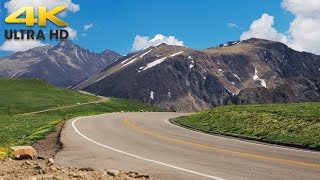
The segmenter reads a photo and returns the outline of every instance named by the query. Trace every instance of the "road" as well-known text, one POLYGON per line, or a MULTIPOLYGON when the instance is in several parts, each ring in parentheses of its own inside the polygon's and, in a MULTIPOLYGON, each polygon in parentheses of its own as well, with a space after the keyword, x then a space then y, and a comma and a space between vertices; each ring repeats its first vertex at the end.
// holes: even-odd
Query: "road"
POLYGON ((118 169, 128 171, 134 171, 149 174, 156 179, 196 179, 257 179, 261 180, 284 179, 320 179, 320 153, 311 151, 263 144, 223 137, 204 134, 185 129, 171 124, 166 121, 167 119, 185 115, 181 113, 115 113, 74 119, 67 122, 61 134, 61 140, 64 145, 64 149, 56 155, 55 160, 57 164, 75 167, 91 167, 101 169, 118 169))
POLYGON ((101 98, 100 96, 101 99, 97 101, 87 102, 83 103, 79 103, 71 105, 64 106, 60 107, 52 108, 44 110, 37 111, 33 112, 31 112, 20 114, 18 115, 28 115, 39 114, 41 113, 54 111, 63 109, 67 109, 75 107, 87 105, 92 104, 97 104, 105 102, 108 102, 109 100, 109 98, 103 97, 101 98))

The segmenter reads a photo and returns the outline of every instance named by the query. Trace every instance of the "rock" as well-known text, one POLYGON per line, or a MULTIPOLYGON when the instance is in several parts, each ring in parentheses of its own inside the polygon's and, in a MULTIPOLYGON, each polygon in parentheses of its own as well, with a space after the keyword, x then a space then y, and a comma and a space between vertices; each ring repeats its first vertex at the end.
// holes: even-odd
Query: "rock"
POLYGON ((150 178, 150 176, 145 174, 139 174, 134 177, 136 178, 148 178, 146 179, 150 178))
POLYGON ((81 168, 78 170, 83 171, 88 171, 86 172, 92 171, 96 171, 92 168, 88 167, 89 168, 81 168))
POLYGON ((50 170, 54 172, 58 170, 57 169, 55 166, 51 166, 50 169, 50 170))
POLYGON ((44 160, 46 158, 39 156, 38 155, 37 159, 42 160, 44 160))
POLYGON ((54 165, 55 161, 54 163, 54 159, 50 158, 49 157, 47 164, 48 165, 50 166, 54 165))
POLYGON ((39 165, 36 165, 34 168, 38 174, 45 174, 46 173, 43 167, 39 165))
POLYGON ((15 159, 19 160, 30 159, 35 159, 37 156, 37 152, 32 148, 34 147, 28 146, 14 146, 16 147, 11 147, 11 148, 13 151, 13 153, 12 153, 15 159))
POLYGON ((112 176, 116 176, 121 172, 118 170, 109 170, 108 172, 107 170, 108 175, 112 176))
POLYGON ((34 169, 38 170, 43 168, 39 165, 35 165, 34 168, 34 169))
POLYGON ((30 165, 33 164, 29 161, 25 161, 24 165, 25 164, 26 165, 30 165))
POLYGON ((75 173, 71 173, 70 172, 69 177, 78 178, 82 178, 82 175, 75 173))
POLYGON ((131 177, 135 178, 138 174, 139 173, 134 172, 130 172, 129 171, 128 176, 131 177))

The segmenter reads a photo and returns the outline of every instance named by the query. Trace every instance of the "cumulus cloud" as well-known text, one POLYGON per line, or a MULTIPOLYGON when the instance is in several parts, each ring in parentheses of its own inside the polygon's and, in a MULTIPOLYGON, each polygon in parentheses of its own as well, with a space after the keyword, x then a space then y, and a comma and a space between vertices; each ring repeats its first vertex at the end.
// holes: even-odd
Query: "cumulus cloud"
POLYGON ((301 16, 305 17, 316 18, 316 17, 320 18, 320 1, 316 0, 283 0, 281 4, 283 8, 297 16, 301 16))
MULTIPOLYGON (((20 40, 14 40, 10 39, 12 40, 7 40, 0 46, 0 50, 5 51, 15 52, 22 51, 26 51, 26 50, 41 46, 45 46, 38 40, 26 40, 28 39, 20 40)), ((19 34, 18 32, 18 36, 21 36, 20 32, 19 34)))
POLYGON ((70 27, 62 28, 68 31, 69 35, 69 39, 73 40, 76 39, 77 35, 77 31, 73 29, 69 26, 70 27))
POLYGON ((274 27, 274 17, 264 13, 260 19, 256 20, 252 23, 249 31, 243 33, 240 38, 243 40, 248 39, 253 37, 266 39, 273 40, 285 43, 292 48, 299 51, 305 51, 317 54, 320 54, 320 46, 319 48, 320 40, 320 1, 310 0, 283 0, 281 4, 284 9, 294 15, 294 20, 290 23, 290 27, 286 34, 281 33, 277 31, 274 27))
POLYGON ((320 45, 319 47, 320 41, 320 1, 314 0, 283 0, 282 7, 286 10, 292 13, 296 17, 290 25, 289 34, 291 39, 289 45, 293 48, 298 49, 296 50, 311 52, 316 54, 320 54, 320 45))
POLYGON ((91 24, 87 24, 89 25, 84 25, 84 30, 86 31, 93 27, 95 25, 91 24))
MULTIPOLYGON (((8 11, 8 13, 12 13, 16 11, 22 7, 27 6, 32 6, 36 7, 41 6, 45 6, 50 10, 55 8, 58 6, 65 6, 69 7, 66 9, 71 12, 78 12, 80 9, 80 5, 76 4, 73 3, 72 0, 10 0, 4 4, 4 6, 8 11)), ((66 15, 65 11, 62 15, 66 15)), ((37 13, 37 10, 36 11, 37 13)))
POLYGON ((288 43, 288 38, 283 34, 278 32, 274 27, 274 17, 267 14, 263 14, 260 19, 256 20, 251 24, 250 29, 249 31, 243 33, 240 38, 242 40, 248 39, 254 37, 254 38, 258 38, 272 40, 281 42, 286 43, 288 43))
POLYGON ((157 46, 163 43, 170 45, 184 46, 184 42, 177 39, 173 36, 165 36, 161 34, 157 34, 154 38, 151 39, 150 37, 146 36, 144 36, 136 35, 134 42, 131 49, 136 51, 145 49, 151 46, 157 46))

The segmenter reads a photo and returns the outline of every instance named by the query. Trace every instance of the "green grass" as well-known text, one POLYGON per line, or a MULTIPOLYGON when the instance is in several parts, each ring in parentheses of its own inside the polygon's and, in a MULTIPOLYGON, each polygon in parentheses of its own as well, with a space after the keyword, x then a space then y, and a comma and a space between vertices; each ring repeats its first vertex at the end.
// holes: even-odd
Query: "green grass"
POLYGON ((308 146, 320 149, 320 103, 301 103, 299 104, 255 105, 227 106, 223 106, 189 116, 181 117, 173 120, 177 123, 187 127, 210 133, 215 133, 229 135, 252 138, 260 140, 274 141, 284 143, 299 144, 297 145, 308 146))
POLYGON ((94 101, 99 100, 99 98, 65 89, 53 87, 41 81, 30 79, 23 80, 21 79, 0 79, 0 83, 4 81, 7 86, 0 85, 0 92, 4 92, 8 95, 0 94, 0 97, 6 97, 6 103, 0 102, 0 107, 3 111, 0 110, 0 147, 7 147, 21 145, 32 145, 40 139, 44 138, 50 133, 55 132, 55 126, 61 122, 76 117, 123 111, 128 112, 136 112, 141 110, 146 111, 162 111, 162 109, 147 105, 137 101, 111 98, 109 101, 100 103, 83 105, 70 108, 57 110, 31 115, 20 115, 20 113, 42 110, 49 108, 82 102, 94 101), (8 112, 3 109, 9 108, 8 112), (14 106, 14 110, 9 109, 14 106), (24 90, 20 89, 25 86, 24 90), (10 100, 11 97, 15 100, 10 100), (21 94, 17 96, 20 92, 21 94))
POLYGON ((0 115, 12 115, 24 113, 28 112, 32 112, 40 110, 69 105, 99 100, 99 98, 92 96, 83 94, 78 92, 56 87, 48 84, 43 81, 38 80, 34 79, 0 79, 0 115))

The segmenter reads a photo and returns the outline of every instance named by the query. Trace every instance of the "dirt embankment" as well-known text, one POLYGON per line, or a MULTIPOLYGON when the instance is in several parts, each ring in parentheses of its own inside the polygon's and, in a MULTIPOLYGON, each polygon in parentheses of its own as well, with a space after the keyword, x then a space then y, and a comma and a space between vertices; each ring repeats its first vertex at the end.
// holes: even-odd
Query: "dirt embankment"
POLYGON ((0 159, 0 180, 61 180, 70 179, 85 180, 89 179, 110 180, 121 180, 125 179, 127 180, 136 179, 147 180, 151 179, 149 175, 139 174, 135 172, 124 172, 117 170, 97 170, 90 168, 82 168, 66 167, 60 166, 55 164, 53 158, 55 155, 63 146, 60 142, 60 134, 63 127, 64 123, 60 123, 56 128, 56 132, 48 135, 46 139, 41 140, 32 147, 38 152, 38 158, 34 160, 14 160, 14 158, 8 158, 0 159))

